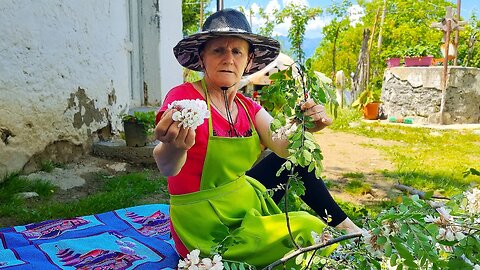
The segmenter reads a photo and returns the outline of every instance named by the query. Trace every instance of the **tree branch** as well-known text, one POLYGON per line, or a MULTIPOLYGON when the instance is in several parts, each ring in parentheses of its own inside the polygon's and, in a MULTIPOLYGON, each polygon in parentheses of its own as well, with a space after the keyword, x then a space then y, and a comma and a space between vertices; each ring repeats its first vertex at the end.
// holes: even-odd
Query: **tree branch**
MULTIPOLYGON (((418 195, 421 199, 425 199, 425 192, 413 188, 409 186, 399 184, 395 184, 394 187, 395 188, 404 192, 414 195, 418 195)), ((433 196, 430 198, 439 199, 450 200, 450 198, 441 196, 433 196)))
POLYGON ((309 251, 316 250, 329 246, 342 241, 354 238, 358 238, 362 236, 362 233, 352 233, 335 238, 324 243, 321 243, 306 247, 297 249, 295 252, 291 253, 263 268, 265 270, 270 270, 274 268, 274 267, 284 263, 293 258, 299 255, 309 251))

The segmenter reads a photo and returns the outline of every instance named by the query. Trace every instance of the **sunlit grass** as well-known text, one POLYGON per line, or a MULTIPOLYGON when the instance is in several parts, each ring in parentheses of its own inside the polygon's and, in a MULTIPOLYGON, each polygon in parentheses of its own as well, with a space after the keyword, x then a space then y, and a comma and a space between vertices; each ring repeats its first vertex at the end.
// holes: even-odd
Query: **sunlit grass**
MULTIPOLYGON (((158 194, 167 194, 166 187, 166 180, 162 177, 155 177, 147 171, 143 172, 133 173, 108 178, 98 174, 98 181, 102 181, 103 184, 99 191, 76 200, 74 199, 68 201, 55 201, 52 195, 55 189, 52 185, 41 181, 30 181, 21 179, 18 174, 7 177, 4 182, 0 184, 0 216, 13 218, 17 224, 25 224, 45 220, 71 217, 95 214, 113 210, 142 204, 142 200, 146 197, 158 194), (20 199, 14 195, 24 191, 34 191, 39 194, 39 198, 25 199, 20 199), (36 203, 31 203, 33 199, 36 203)), ((168 196, 164 196, 164 200, 158 201, 158 203, 167 203, 168 196)), ((4 224, 0 224, 0 227, 4 227, 4 224)))
POLYGON ((396 167, 395 171, 384 173, 385 176, 396 179, 400 183, 425 191, 432 191, 448 196, 462 191, 468 188, 472 183, 476 184, 480 183, 480 177, 472 175, 463 178, 463 172, 469 168, 478 168, 480 163, 480 135, 476 134, 470 130, 440 130, 423 127, 414 127, 406 125, 384 124, 373 122, 367 123, 354 118, 355 114, 346 110, 341 112, 336 120, 340 124, 333 124, 332 129, 368 137, 400 142, 389 146, 378 145, 373 147, 380 149, 385 152, 394 163, 396 167), (350 124, 345 124, 346 118, 350 124))

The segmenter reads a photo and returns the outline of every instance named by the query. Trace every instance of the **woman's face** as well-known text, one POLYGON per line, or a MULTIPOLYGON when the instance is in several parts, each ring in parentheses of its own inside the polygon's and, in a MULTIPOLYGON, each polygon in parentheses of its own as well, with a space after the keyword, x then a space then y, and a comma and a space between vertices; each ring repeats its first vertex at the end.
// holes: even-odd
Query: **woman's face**
POLYGON ((249 60, 249 46, 248 42, 240 38, 234 37, 220 37, 212 40, 207 43, 201 53, 202 62, 206 80, 219 87, 230 87, 239 82, 245 70, 250 68, 251 64, 249 60))

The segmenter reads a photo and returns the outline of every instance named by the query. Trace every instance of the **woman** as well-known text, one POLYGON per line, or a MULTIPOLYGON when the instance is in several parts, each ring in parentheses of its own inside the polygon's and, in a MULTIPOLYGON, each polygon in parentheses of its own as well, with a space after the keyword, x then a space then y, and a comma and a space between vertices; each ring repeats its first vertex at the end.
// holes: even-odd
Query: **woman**
MULTIPOLYGON (((219 244, 212 236, 221 232, 232 232, 238 242, 221 255, 226 259, 246 262, 258 266, 264 266, 280 258, 292 249, 284 215, 272 199, 265 195, 266 187, 246 173, 256 161, 263 145, 282 158, 287 156, 288 140, 273 140, 270 128, 272 117, 258 104, 238 92, 238 85, 243 75, 258 71, 274 60, 279 52, 279 43, 273 39, 253 34, 244 14, 232 9, 224 9, 213 14, 206 20, 201 32, 185 38, 174 47, 175 56, 181 65, 192 70, 203 71, 204 79, 193 83, 185 83, 174 88, 169 92, 157 116, 156 136, 160 143, 154 148, 154 157, 160 171, 168 177, 168 186, 170 195, 172 234, 178 253, 184 257, 190 250, 199 249, 205 255, 209 254, 212 247, 219 244), (176 109, 167 109, 174 100, 199 99, 206 101, 211 117, 196 129, 181 127, 171 118, 176 109)), ((296 240, 301 240, 306 244, 312 244, 311 231, 320 233, 326 225, 322 220, 305 212, 290 212, 291 229, 296 240)), ((270 186, 277 186, 281 181, 274 176, 283 161, 271 154, 248 173, 259 177, 270 186)), ((310 100, 301 105, 306 115, 312 117, 316 124, 312 131, 319 130, 332 123, 321 106, 310 100)), ((358 229, 336 205, 321 181, 314 179, 321 185, 307 194, 328 194, 315 204, 334 204, 341 213, 338 222, 353 230, 358 229)), ((305 177, 314 178, 311 174, 305 177)))

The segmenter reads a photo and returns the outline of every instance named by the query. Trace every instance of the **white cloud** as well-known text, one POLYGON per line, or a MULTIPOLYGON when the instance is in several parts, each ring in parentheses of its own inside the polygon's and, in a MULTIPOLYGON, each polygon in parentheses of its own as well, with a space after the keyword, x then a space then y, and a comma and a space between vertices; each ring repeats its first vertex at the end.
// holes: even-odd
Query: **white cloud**
POLYGON ((350 21, 352 26, 353 26, 360 22, 360 20, 365 14, 365 12, 363 8, 358 5, 353 5, 349 7, 347 11, 349 14, 350 21))
POLYGON ((265 12, 271 16, 273 16, 274 9, 275 10, 280 10, 281 8, 279 2, 276 0, 272 0, 270 1, 269 1, 264 10, 265 10, 265 12))
POLYGON ((327 25, 329 23, 330 19, 319 17, 317 17, 313 20, 309 21, 309 23, 306 28, 305 38, 306 37, 311 38, 315 38, 322 37, 323 35, 322 31, 323 27, 327 25))

